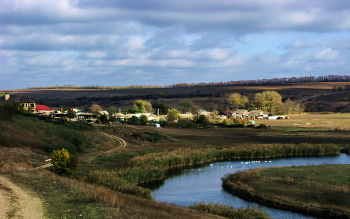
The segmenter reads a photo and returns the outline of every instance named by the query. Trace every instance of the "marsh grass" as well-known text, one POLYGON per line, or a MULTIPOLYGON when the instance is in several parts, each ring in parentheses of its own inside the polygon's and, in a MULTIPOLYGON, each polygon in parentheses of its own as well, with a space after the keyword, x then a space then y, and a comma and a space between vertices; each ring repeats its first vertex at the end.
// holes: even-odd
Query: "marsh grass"
POLYGON ((182 166, 187 166, 209 162, 217 160, 240 159, 246 159, 269 158, 276 157, 299 156, 315 156, 335 154, 339 154, 341 149, 337 146, 332 144, 272 144, 268 145, 264 145, 247 147, 223 148, 193 149, 186 149, 186 148, 165 152, 149 154, 139 157, 135 157, 129 160, 129 166, 136 166, 140 167, 148 165, 164 168, 172 168, 182 166))
POLYGON ((232 193, 246 199, 259 202, 263 204, 286 209, 298 211, 304 213, 333 218, 350 218, 350 195, 349 191, 350 187, 349 183, 350 179, 350 165, 325 165, 315 166, 307 166, 279 167, 249 170, 236 173, 223 178, 223 188, 232 193))
POLYGON ((258 209, 252 206, 245 209, 244 208, 240 208, 236 209, 230 206, 223 205, 215 203, 211 203, 207 204, 203 202, 200 203, 195 205, 188 206, 191 208, 208 213, 209 213, 232 219, 253 219, 251 218, 258 219, 269 219, 270 217, 267 212, 263 211, 262 209, 258 209))

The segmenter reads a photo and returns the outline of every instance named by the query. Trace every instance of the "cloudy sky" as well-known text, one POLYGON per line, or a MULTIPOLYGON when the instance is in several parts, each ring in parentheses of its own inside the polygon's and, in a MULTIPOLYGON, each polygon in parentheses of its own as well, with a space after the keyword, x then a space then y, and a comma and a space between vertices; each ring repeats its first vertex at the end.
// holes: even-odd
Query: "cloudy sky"
POLYGON ((350 75, 350 0, 344 0, 225 0, 73 0, 0 0, 0 90, 9 89, 19 89, 38 86, 71 85, 125 86, 132 85, 169 85, 183 83, 213 82, 290 77, 336 75, 350 75))

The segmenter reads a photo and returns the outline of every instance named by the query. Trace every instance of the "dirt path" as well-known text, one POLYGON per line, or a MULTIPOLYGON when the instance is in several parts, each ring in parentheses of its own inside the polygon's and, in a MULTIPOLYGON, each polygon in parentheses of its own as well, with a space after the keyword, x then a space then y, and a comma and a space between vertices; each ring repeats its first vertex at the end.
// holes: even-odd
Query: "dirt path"
MULTIPOLYGON (((105 133, 101 133, 119 142, 120 144, 120 146, 116 147, 106 151, 101 151, 95 152, 88 154, 83 155, 82 158, 88 159, 92 159, 94 157, 99 156, 97 155, 108 154, 113 153, 122 149, 126 147, 127 145, 126 141, 121 138, 114 135, 107 134, 105 133)), ((51 167, 52 165, 51 163, 47 163, 47 164, 37 167, 37 169, 51 167)))
POLYGON ((43 210, 42 204, 39 198, 34 196, 31 192, 24 190, 12 183, 9 179, 5 177, 0 175, 0 218, 3 219, 7 218, 16 219, 39 219, 44 218, 43 215, 44 211, 43 210))

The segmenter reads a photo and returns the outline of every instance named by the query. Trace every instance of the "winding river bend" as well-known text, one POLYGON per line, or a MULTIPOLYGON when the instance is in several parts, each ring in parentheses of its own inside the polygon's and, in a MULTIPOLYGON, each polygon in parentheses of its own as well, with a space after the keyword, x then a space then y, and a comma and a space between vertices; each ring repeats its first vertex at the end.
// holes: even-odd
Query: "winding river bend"
POLYGON ((261 206, 256 203, 243 200, 223 190, 221 186, 222 184, 221 178, 227 174, 231 174, 238 171, 255 168, 272 167, 276 166, 311 165, 334 164, 350 164, 350 155, 342 153, 342 154, 334 156, 310 157, 299 157, 252 160, 240 160, 217 162, 189 169, 185 169, 170 176, 160 185, 154 185, 153 189, 153 195, 157 201, 183 206, 187 206, 201 202, 212 203, 218 203, 232 206, 236 208, 252 206, 260 207, 264 210, 267 211, 272 218, 280 219, 291 218, 306 219, 317 218, 293 212, 271 208, 272 207, 261 206))

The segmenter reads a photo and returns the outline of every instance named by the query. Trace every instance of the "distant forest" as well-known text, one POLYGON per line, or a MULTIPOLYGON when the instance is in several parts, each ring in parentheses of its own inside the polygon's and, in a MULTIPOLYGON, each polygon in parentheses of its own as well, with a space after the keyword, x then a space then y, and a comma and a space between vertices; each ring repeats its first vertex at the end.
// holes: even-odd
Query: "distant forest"
POLYGON ((190 87, 213 86, 230 86, 253 85, 269 85, 290 83, 294 83, 317 82, 345 82, 350 81, 350 75, 328 75, 326 76, 320 76, 316 77, 312 76, 299 77, 281 78, 268 79, 246 80, 233 81, 221 82, 213 82, 205 83, 207 82, 193 83, 180 83, 172 85, 167 86, 145 85, 118 86, 102 86, 96 85, 84 86, 66 85, 58 86, 60 85, 45 87, 33 87, 30 89, 131 89, 154 88, 162 88, 185 87, 190 87))

